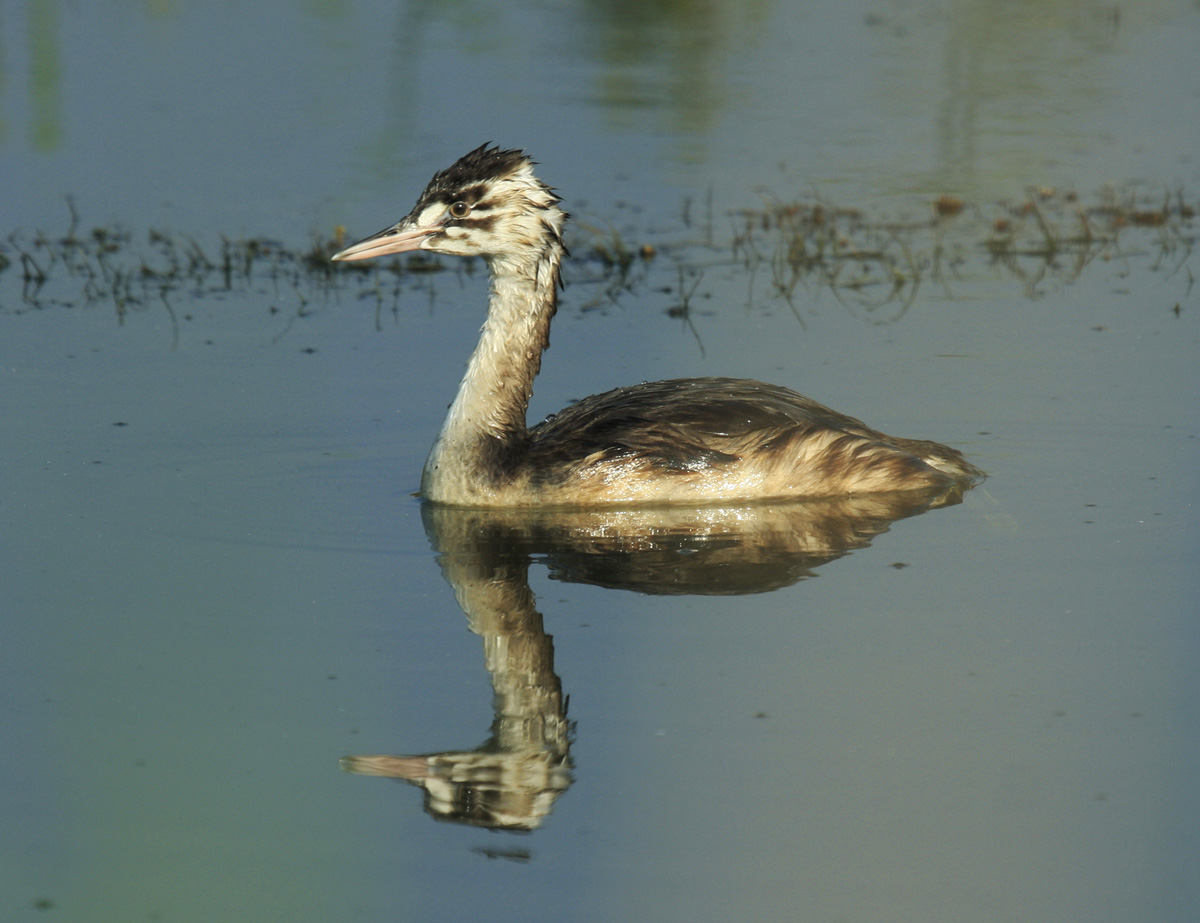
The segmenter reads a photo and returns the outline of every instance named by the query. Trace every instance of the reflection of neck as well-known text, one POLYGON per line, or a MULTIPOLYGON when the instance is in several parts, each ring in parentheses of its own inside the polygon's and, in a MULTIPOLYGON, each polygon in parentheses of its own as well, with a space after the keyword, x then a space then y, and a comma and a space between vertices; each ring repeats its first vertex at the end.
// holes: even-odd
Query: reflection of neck
POLYGON ((559 796, 571 785, 568 728, 560 682, 553 668, 553 639, 545 633, 527 581, 528 557, 520 561, 500 559, 487 549, 459 547, 452 551, 443 546, 440 562, 473 631, 483 638, 486 664, 492 679, 495 715, 491 739, 475 751, 444 752, 420 756, 347 756, 342 765, 351 772, 405 779, 426 791, 426 810, 438 818, 492 828, 530 830, 539 827, 559 796))
POLYGON ((554 671, 553 638, 544 631, 541 614, 535 608, 534 597, 527 580, 527 564, 476 569, 451 560, 443 560, 446 576, 453 586, 457 599, 468 618, 469 628, 483 639, 486 666, 493 681, 495 718, 493 745, 503 751, 522 752, 543 751, 565 757, 568 748, 567 727, 560 680, 554 671))
POLYGON ((526 414, 543 353, 549 342, 549 326, 556 310, 559 264, 562 254, 561 244, 551 243, 531 267, 493 266, 489 311, 478 343, 425 467, 421 493, 428 499, 454 501, 455 482, 475 485, 516 462, 527 437, 526 414))

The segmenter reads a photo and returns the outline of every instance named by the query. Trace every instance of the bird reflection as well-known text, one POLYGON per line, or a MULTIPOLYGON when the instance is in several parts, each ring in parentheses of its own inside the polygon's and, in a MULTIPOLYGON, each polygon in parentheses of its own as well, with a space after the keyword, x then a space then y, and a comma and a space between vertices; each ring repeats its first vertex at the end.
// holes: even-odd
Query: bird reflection
POLYGON ((804 580, 823 564, 866 546, 895 521, 961 501, 960 488, 936 492, 907 492, 733 507, 554 510, 486 510, 424 505, 423 522, 440 566, 468 620, 470 630, 481 637, 494 693, 494 718, 489 739, 476 749, 411 756, 347 756, 341 763, 348 772, 401 779, 425 790, 425 811, 436 819, 501 830, 533 830, 540 826, 572 781, 570 756, 571 730, 560 680, 554 671, 553 637, 546 633, 527 576, 533 561, 546 565, 553 579, 652 594, 737 595, 766 592, 804 580))

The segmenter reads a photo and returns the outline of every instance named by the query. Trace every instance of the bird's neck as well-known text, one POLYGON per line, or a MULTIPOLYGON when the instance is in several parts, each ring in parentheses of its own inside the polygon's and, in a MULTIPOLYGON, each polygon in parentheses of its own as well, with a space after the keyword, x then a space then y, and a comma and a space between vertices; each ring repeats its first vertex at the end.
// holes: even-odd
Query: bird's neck
POLYGON ((445 502, 470 502, 463 494, 508 477, 528 441, 526 415, 543 352, 549 344, 549 326, 556 310, 561 244, 549 248, 535 263, 523 267, 493 263, 489 311, 478 342, 439 435, 428 457, 422 479, 422 494, 427 499, 445 502))

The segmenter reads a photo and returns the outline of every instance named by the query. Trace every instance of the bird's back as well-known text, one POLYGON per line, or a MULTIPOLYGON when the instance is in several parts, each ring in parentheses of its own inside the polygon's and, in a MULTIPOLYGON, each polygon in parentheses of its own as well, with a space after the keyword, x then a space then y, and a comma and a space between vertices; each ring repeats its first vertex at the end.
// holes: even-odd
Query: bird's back
POLYGON ((720 378, 696 378, 645 383, 588 397, 532 428, 524 468, 530 488, 546 495, 563 492, 562 502, 667 502, 833 495, 971 485, 983 476, 955 450, 937 443, 889 437, 788 389, 753 380, 720 378))

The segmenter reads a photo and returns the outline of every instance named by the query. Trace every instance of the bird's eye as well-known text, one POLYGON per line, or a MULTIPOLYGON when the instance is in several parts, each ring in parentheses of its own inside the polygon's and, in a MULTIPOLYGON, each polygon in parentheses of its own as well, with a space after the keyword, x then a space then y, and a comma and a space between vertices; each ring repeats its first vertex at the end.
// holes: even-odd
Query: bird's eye
POLYGON ((455 218, 464 218, 471 212, 471 206, 467 203, 463 201, 455 201, 449 208, 450 215, 455 218))

